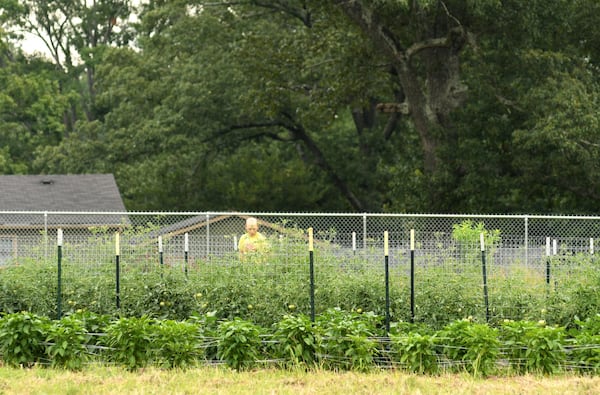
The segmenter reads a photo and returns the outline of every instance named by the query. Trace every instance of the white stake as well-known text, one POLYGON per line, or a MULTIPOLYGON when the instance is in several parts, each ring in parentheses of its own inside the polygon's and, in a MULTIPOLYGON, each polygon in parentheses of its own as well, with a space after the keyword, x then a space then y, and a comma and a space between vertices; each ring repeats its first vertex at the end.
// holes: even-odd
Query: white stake
POLYGON ((388 256, 389 255, 388 240, 388 231, 384 231, 384 256, 388 256))

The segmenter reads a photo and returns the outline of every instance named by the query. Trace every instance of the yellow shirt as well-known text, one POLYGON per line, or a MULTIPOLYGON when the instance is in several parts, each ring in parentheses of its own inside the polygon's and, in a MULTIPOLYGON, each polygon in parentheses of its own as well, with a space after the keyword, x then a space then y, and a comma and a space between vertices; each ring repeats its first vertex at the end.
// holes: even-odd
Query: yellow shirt
POLYGON ((269 246, 266 237, 259 232, 257 232, 253 237, 246 233, 240 239, 238 244, 238 248, 240 255, 241 260, 245 262, 251 261, 252 262, 259 262, 264 261, 264 254, 268 252, 269 246))

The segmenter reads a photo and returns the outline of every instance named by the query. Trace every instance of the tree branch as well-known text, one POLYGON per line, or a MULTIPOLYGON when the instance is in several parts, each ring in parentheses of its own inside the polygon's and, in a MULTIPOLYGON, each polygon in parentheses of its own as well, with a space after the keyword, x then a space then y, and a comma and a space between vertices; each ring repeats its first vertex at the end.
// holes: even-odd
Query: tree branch
POLYGON ((289 114, 283 114, 291 123, 288 128, 288 130, 292 131, 297 138, 302 141, 314 157, 317 165, 329 176, 333 183, 342 193, 356 211, 361 212, 365 211, 362 203, 353 193, 348 186, 346 182, 341 179, 333 168, 326 159, 322 152, 311 137, 306 132, 302 125, 294 124, 293 119, 289 114))
MULTIPOLYGON (((285 128, 285 125, 279 121, 274 120, 272 121, 250 123, 230 125, 229 127, 219 130, 215 133, 203 140, 202 139, 202 143, 206 143, 218 139, 235 131, 240 130, 254 129, 261 128, 265 128, 280 127, 285 128)), ((275 133, 269 132, 260 132, 252 135, 241 138, 240 140, 250 140, 254 139, 258 137, 262 137, 266 136, 274 140, 283 141, 289 141, 292 139, 287 139, 275 133)))

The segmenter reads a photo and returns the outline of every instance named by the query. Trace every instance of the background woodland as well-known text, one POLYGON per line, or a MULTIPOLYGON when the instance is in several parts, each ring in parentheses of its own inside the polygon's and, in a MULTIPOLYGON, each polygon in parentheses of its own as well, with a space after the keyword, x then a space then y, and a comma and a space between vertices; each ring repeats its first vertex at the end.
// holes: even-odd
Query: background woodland
POLYGON ((0 174, 114 173, 128 210, 233 210, 272 211, 594 214, 600 210, 600 3, 596 0, 246 0, 234 1, 0 0, 0 174), (45 40, 44 53, 26 53, 23 49, 24 37, 34 34, 45 40))

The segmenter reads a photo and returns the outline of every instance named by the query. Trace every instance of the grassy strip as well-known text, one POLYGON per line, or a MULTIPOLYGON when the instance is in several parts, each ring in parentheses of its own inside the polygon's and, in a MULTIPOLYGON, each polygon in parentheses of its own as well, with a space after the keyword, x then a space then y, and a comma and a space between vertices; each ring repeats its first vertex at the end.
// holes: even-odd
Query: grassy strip
POLYGON ((121 368, 101 366, 90 366, 83 371, 75 372, 42 368, 22 369, 0 368, 0 385, 3 394, 192 394, 273 394, 350 394, 412 394, 416 393, 437 394, 554 394, 577 393, 585 394, 600 393, 600 377, 563 376, 547 377, 536 376, 500 377, 477 379, 467 375, 417 376, 395 371, 379 371, 370 373, 317 371, 258 370, 238 373, 221 367, 206 367, 181 371, 163 370, 151 368, 136 372, 130 372, 121 368))

